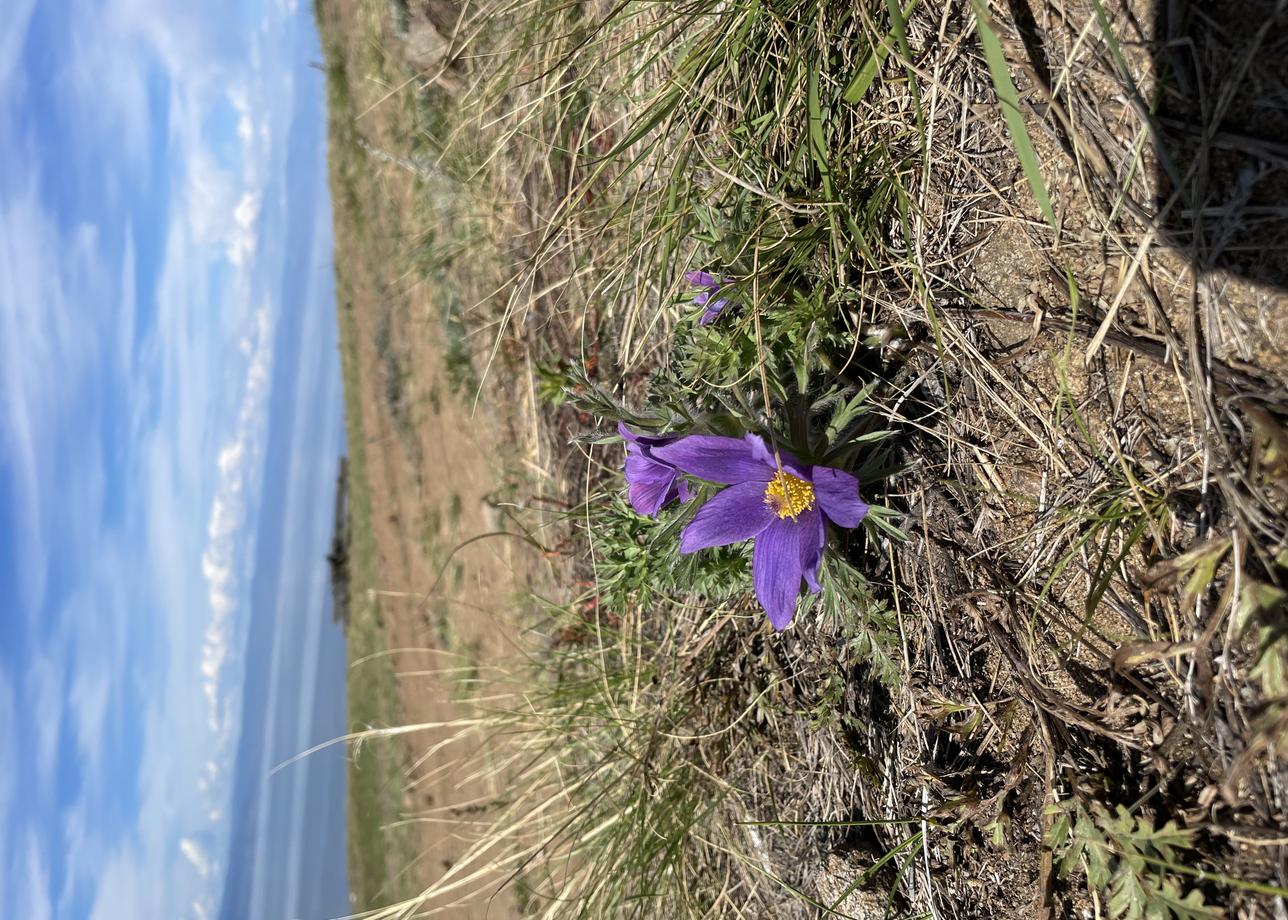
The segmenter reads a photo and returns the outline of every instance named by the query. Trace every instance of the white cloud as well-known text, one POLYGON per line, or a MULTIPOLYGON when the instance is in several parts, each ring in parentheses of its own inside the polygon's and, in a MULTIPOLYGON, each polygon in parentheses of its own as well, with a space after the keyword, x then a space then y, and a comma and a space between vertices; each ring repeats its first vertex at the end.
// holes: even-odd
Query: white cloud
MULTIPOLYGON (((180 130, 179 135, 190 151, 186 165, 186 181, 183 191, 183 204, 196 245, 221 247, 226 259, 235 269, 244 270, 249 267, 258 249, 258 221, 262 209, 263 193, 256 175, 261 171, 254 156, 250 156, 241 172, 220 163, 212 150, 203 145, 200 115, 193 115, 194 121, 180 130)), ((243 147, 249 154, 249 138, 244 138, 243 147)))
MULTIPOLYGON (((57 390, 50 389, 59 357, 58 325, 38 329, 36 305, 44 300, 62 299, 53 279, 44 276, 42 254, 56 239, 48 219, 38 204, 33 181, 12 202, 0 203, 0 408, 7 423, 0 427, 0 446, 12 465, 19 529, 36 560, 47 559, 45 525, 39 513, 40 479, 39 457, 52 446, 40 423, 52 410, 57 390)), ((27 610, 43 602, 45 570, 43 565, 19 568, 18 608, 27 610)))
POLYGON ((70 690, 69 705, 76 715, 75 726, 81 759, 84 764, 95 764, 100 757, 110 696, 113 669, 108 668, 105 655, 97 661, 79 660, 70 690))
POLYGON ((54 768, 59 732, 62 724, 64 675, 62 662, 45 651, 28 658, 25 679, 25 695, 31 722, 35 730, 36 763, 41 776, 50 776, 54 768))
POLYGON ((144 902, 151 900, 154 907, 164 907, 156 894, 161 888, 160 884, 148 885, 144 878, 145 873, 137 857, 130 851, 124 848, 118 848, 111 853, 100 868, 101 877, 91 909, 90 920, 123 920, 130 916, 164 916, 164 913, 145 913, 144 902))
POLYGON ((212 731, 221 731, 219 676, 230 654, 231 633, 229 619, 237 607, 242 590, 238 573, 245 566, 243 530, 253 492, 257 492, 257 473, 262 463, 262 447, 271 382, 273 343, 272 318, 267 308, 262 308, 255 313, 252 347, 234 433, 220 450, 217 463, 218 479, 207 526, 208 542, 202 556, 202 571, 207 583, 211 616, 206 628, 201 657, 203 688, 210 707, 208 718, 212 731))
MULTIPOLYGON (((15 802, 16 774, 11 764, 7 769, 0 770, 0 879, 4 879, 5 868, 10 864, 9 843, 15 824, 11 816, 15 802)), ((0 751, 16 752, 18 748, 15 725, 15 708, 13 694, 6 671, 0 670, 0 751)))
POLYGON ((50 920, 52 913, 52 906, 49 891, 49 876, 42 849, 36 837, 29 833, 16 877, 18 885, 17 909, 14 915, 29 920, 50 920))
MULTIPOLYGON (((25 798, 23 809, 41 811, 43 845, 13 846, 0 864, 0 914, 27 917, 49 915, 46 852, 61 845, 59 829, 69 829, 62 900, 75 899, 77 886, 93 885, 100 915, 179 917, 177 906, 208 895, 215 882, 170 871, 178 853, 176 829, 208 826, 209 801, 194 799, 190 776, 210 752, 200 693, 186 694, 185 685, 200 656, 201 630, 189 627, 189 610, 206 599, 199 568, 204 536, 190 525, 203 514, 215 474, 208 446, 210 429, 235 421, 215 410, 228 371, 217 359, 228 304, 204 302, 209 277, 187 247, 167 250, 167 270, 178 295, 158 305, 164 318, 149 332, 140 362, 134 356, 133 252, 127 231, 123 265, 109 269, 101 233, 83 222, 63 231, 38 197, 39 167, 29 158, 9 156, 24 143, 0 109, 0 161, 11 164, 0 192, 0 413, 0 451, 8 462, 21 541, 16 606, 32 625, 40 614, 50 619, 28 634, 48 637, 25 654, 23 729, 31 736, 3 750, 31 752, 31 775, 52 776, 61 726, 70 718, 81 754, 82 783, 76 801, 54 806, 52 787, 37 783, 25 798), (151 725, 143 758, 170 766, 138 792, 155 800, 137 829, 102 825, 118 793, 104 773, 109 723, 138 722, 140 708, 151 725), (104 524, 107 458, 101 453, 106 400, 118 400, 133 433, 114 463, 130 467, 121 523, 104 524), (127 629, 141 630, 144 642, 166 645, 166 672, 126 673, 127 629), (76 572, 72 596, 53 610, 46 589, 46 565, 55 557, 65 572, 76 572), (174 385, 159 390, 158 371, 174 385), (65 667, 76 667, 69 692, 65 667), (140 706, 138 680, 149 689, 140 706), (168 698, 156 686, 164 676, 168 698), (169 616, 156 620, 158 603, 169 616), (57 806, 63 821, 48 815, 57 806)), ((12 717, 0 712, 0 731, 12 725, 12 717)))
POLYGON ((209 878, 212 870, 212 861, 198 842, 190 837, 183 837, 179 843, 179 850, 202 878, 209 878))
POLYGON ((150 391, 139 400, 156 403, 139 433, 131 480, 142 484, 140 530, 147 534, 151 597, 167 612, 161 657, 166 663, 164 678, 149 700, 144 719, 142 801, 132 844, 118 847, 103 873, 95 917, 202 916, 216 912, 226 858, 229 782, 238 734, 240 655, 244 637, 246 578, 254 556, 248 524, 257 516, 273 358, 273 312, 269 306, 247 312, 256 283, 255 233, 264 197, 249 173, 269 171, 249 163, 240 175, 219 164, 205 145, 201 104, 178 92, 172 102, 171 145, 185 154, 177 195, 179 213, 171 215, 157 290, 158 312, 134 356, 150 391), (138 879, 164 879, 161 893, 139 890, 138 879), (233 267, 232 276, 212 285, 222 262, 233 267), (241 396, 226 412, 220 410, 238 390, 241 396), (241 341, 248 343, 243 362, 236 359, 241 341), (204 532, 191 526, 204 515, 204 532))
POLYGON ((132 374, 134 341, 137 315, 136 256, 133 228, 126 225, 124 248, 121 259, 118 304, 115 325, 118 346, 115 356, 116 362, 115 373, 122 379, 132 374))
POLYGON ((6 0, 5 4, 0 4, 0 93, 9 86, 14 77, 22 50, 26 40, 30 21, 35 10, 35 0, 6 0))
POLYGON ((258 217, 261 206, 261 197, 258 192, 246 191, 243 195, 234 211, 235 222, 239 228, 246 230, 251 229, 258 217))
MULTIPOLYGON (((13 197, 0 203, 0 409, 6 421, 0 428, 0 448, 11 464, 19 525, 29 565, 20 567, 17 606, 31 616, 44 606, 51 527, 63 522, 51 520, 49 511, 71 486, 82 490, 82 501, 97 502, 103 486, 101 477, 85 477, 72 484, 61 478, 56 463, 69 461, 59 425, 92 393, 92 379, 101 362, 96 352, 103 331, 96 323, 112 324, 112 315, 87 318, 79 312, 79 302, 93 302, 110 286, 93 229, 82 224, 64 236, 38 199, 39 172, 30 166, 13 170, 7 177, 13 197)), ((4 144, 7 125, 0 121, 0 162, 14 162, 4 144)), ((91 432, 84 432, 84 450, 96 450, 91 432)), ((59 557, 65 559, 75 547, 60 547, 59 557)))
POLYGON ((235 65, 229 56, 237 39, 238 24, 235 17, 226 15, 218 7, 215 16, 199 4, 175 3, 170 0, 109 0, 104 6, 104 19, 112 25, 114 31, 132 38, 147 46, 168 73, 181 77, 186 83, 203 89, 227 76, 235 65))
POLYGON ((73 0, 66 9, 66 21, 77 25, 69 33, 70 46, 64 56, 64 80, 54 88, 61 93, 60 107, 77 119, 86 135, 92 134, 112 144, 115 155, 123 154, 142 171, 149 167, 147 143, 149 135, 150 105, 148 95, 148 68, 151 64, 136 38, 100 3, 93 0, 73 0))
POLYGON ((71 916, 73 912, 71 904, 78 881, 83 881, 92 866, 95 873, 103 861, 100 856, 103 851, 100 841, 93 839, 93 832, 88 825, 88 816, 84 807, 75 807, 64 815, 62 825, 65 873, 63 887, 57 899, 57 917, 71 916))
POLYGON ((258 237, 256 228, 262 201, 260 193, 249 191, 244 192, 233 212, 233 228, 228 241, 227 250, 227 257, 230 263, 237 267, 245 266, 257 249, 258 237))
POLYGON ((187 163, 187 180, 184 192, 184 208, 196 243, 200 245, 218 245, 231 246, 239 231, 238 209, 240 205, 239 195, 255 193, 243 191, 242 178, 231 170, 220 165, 212 150, 200 145, 199 139, 190 151, 187 163))

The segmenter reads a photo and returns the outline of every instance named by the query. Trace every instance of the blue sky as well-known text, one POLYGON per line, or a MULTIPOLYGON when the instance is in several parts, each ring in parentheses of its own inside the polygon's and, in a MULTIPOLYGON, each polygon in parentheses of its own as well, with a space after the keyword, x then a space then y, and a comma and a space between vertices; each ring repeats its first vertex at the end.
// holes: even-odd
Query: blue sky
MULTIPOLYGON (((310 11, 289 0, 178 2, 167 0, 2 0, 0 9, 0 523, 0 758, 0 916, 31 918, 211 918, 219 912, 231 866, 252 856, 229 847, 251 625, 256 615, 272 617, 277 633, 324 605, 322 552, 329 530, 330 475, 341 447, 328 203, 325 190, 323 86, 310 11), (264 556, 275 559, 274 588, 252 591, 264 556)), ((308 690, 291 704, 310 714, 319 703, 308 690)), ((294 746, 310 734, 284 734, 294 746)))

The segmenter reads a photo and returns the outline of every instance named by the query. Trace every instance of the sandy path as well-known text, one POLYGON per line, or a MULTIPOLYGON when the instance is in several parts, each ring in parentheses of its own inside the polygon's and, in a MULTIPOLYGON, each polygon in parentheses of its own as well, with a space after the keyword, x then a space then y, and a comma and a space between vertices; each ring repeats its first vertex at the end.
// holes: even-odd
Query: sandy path
MULTIPOLYGON (((401 717, 407 724, 450 721, 474 714, 471 699, 488 693, 488 666, 515 656, 513 617, 538 566, 538 552, 519 538, 493 535, 502 524, 488 499, 504 486, 506 463, 518 455, 509 419, 500 414, 506 408, 484 400, 471 414, 467 393, 451 394, 435 322, 416 321, 436 314, 425 293, 413 293, 405 316, 394 318, 394 339, 401 342, 400 359, 407 370, 404 386, 413 410, 411 426, 394 416, 385 389, 385 359, 375 351, 377 315, 357 315, 363 414, 377 556, 375 589, 398 682, 401 717)), ((478 775, 480 764, 469 744, 447 742, 449 731, 430 730, 409 736, 405 742, 408 785, 403 804, 407 817, 418 821, 422 855, 410 870, 420 886, 434 882, 455 863, 466 849, 473 806, 501 792, 495 780, 478 775)), ((455 905, 440 916, 500 920, 518 915, 509 893, 490 902, 455 905)))

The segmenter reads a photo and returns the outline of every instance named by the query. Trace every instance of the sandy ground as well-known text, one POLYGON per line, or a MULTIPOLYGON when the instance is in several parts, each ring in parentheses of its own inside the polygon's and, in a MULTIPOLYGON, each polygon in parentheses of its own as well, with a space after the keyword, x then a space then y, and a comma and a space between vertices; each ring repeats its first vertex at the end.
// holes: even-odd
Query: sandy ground
MULTIPOLYGON (((518 456, 505 406, 484 400, 471 408, 469 392, 451 395, 436 324, 418 322, 417 317, 437 315, 425 292, 412 292, 405 328, 394 332, 406 370, 405 388, 422 419, 402 430, 387 401, 381 355, 376 354, 374 315, 357 315, 363 413, 377 557, 375 590, 397 678, 401 720, 407 724, 448 722, 475 714, 475 701, 489 692, 489 667, 515 657, 514 615, 538 569, 539 554, 528 542, 502 532, 505 523, 492 498, 505 485, 507 460, 518 456)), ((450 742, 451 728, 413 733, 404 742, 409 782, 403 808, 420 829, 421 854, 411 873, 420 885, 430 884, 451 868, 468 845, 468 825, 459 819, 502 790, 483 774, 472 743, 450 742)), ((508 892, 487 904, 458 905, 440 915, 452 918, 504 918, 518 915, 508 892)))
MULTIPOLYGON (((497 694, 497 674, 519 654, 515 624, 543 571, 542 557, 532 543, 518 536, 496 503, 522 483, 535 443, 530 407, 499 396, 506 382, 494 375, 482 399, 474 400, 483 363, 463 360, 470 347, 448 321, 444 291, 407 265, 432 199, 417 198, 413 173, 377 152, 406 148, 409 114, 388 91, 401 67, 370 39, 383 32, 384 6, 365 0, 336 0, 323 10, 331 64, 346 68, 351 110, 341 113, 370 156, 351 146, 332 151, 342 318, 348 312, 346 355, 352 349, 358 401, 362 438, 375 556, 369 589, 396 681, 396 712, 388 717, 400 725, 455 723, 478 716, 480 705, 497 694)), ((451 873, 486 814, 486 804, 503 791, 477 736, 460 737, 460 727, 451 725, 369 743, 398 745, 402 770, 398 822, 415 829, 414 860, 407 866, 405 835, 388 827, 390 814, 355 816, 381 825, 388 871, 379 905, 393 892, 421 891, 451 873)), ((512 892, 479 899, 478 890, 496 891, 505 877, 499 874, 491 885, 484 878, 421 906, 452 920, 518 917, 512 892)), ((396 786, 379 794, 399 796, 396 786)))

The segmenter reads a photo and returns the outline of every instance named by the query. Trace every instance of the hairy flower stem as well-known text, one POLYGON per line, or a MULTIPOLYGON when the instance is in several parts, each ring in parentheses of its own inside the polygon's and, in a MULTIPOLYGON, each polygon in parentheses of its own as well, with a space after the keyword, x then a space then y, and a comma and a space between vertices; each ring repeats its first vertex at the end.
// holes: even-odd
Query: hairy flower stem
POLYGON ((776 470, 782 476, 783 470, 779 448, 773 424, 771 402, 766 370, 766 355, 761 328, 760 317, 759 272, 759 241, 758 239, 753 251, 752 292, 752 310, 753 324, 758 356, 758 372, 762 387, 767 431, 774 457, 776 470))

